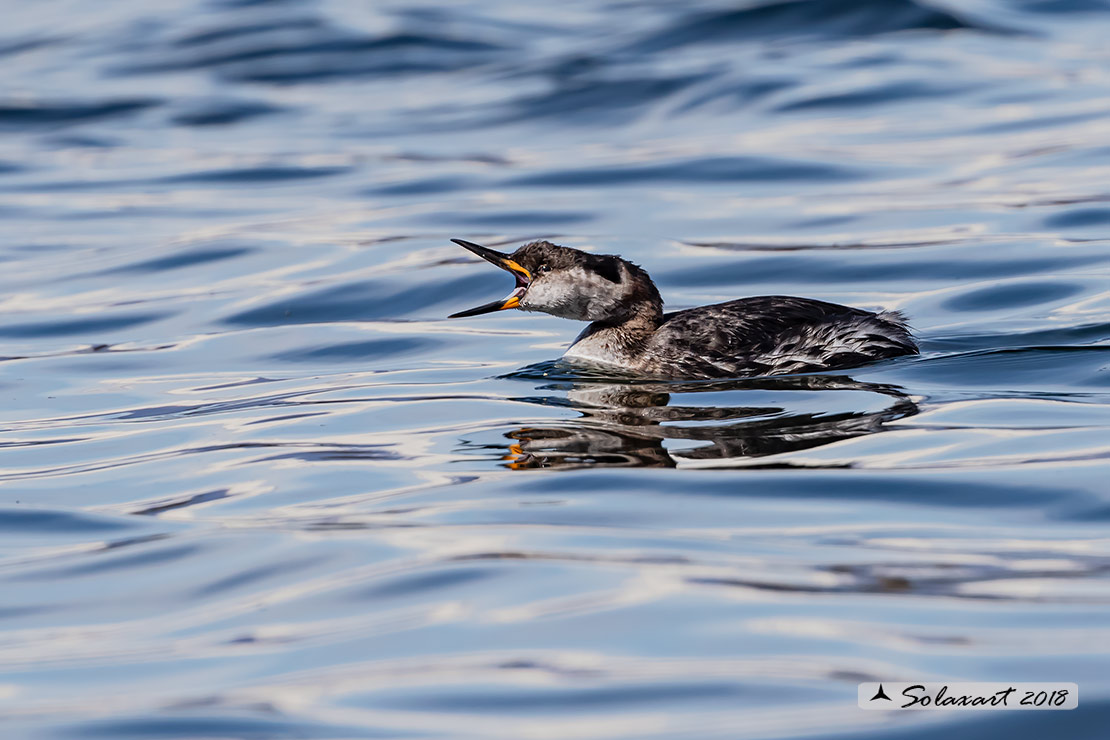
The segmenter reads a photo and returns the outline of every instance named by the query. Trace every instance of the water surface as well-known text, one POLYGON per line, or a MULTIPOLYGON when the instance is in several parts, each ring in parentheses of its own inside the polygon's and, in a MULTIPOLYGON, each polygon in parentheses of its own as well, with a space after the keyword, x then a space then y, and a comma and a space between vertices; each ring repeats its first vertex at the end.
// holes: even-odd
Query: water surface
POLYGON ((1096 0, 641 2, 572 1, 555 5, 212 1, 8 4, 0 37, 0 395, 0 695, 8 738, 809 738, 1103 737, 1110 722, 1110 538, 1110 291, 1110 53, 1105 43, 1110 6, 1096 0), (453 236, 507 249, 536 238, 632 259, 652 273, 672 310, 746 295, 789 294, 907 312, 922 342, 923 355, 827 375, 662 384, 584 373, 554 361, 580 326, 521 311, 449 322, 445 315, 507 293, 508 278, 447 241, 453 236), (1066 713, 865 713, 855 707, 856 683, 869 680, 1066 681, 1081 685, 1080 709, 1066 713))

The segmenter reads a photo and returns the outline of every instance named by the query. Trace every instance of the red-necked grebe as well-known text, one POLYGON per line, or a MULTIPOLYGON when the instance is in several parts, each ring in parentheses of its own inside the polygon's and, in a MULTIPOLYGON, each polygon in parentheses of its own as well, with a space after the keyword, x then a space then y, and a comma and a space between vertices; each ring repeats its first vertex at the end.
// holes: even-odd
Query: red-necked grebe
POLYGON ((653 377, 690 379, 734 377, 811 372, 848 368, 881 359, 919 352, 902 315, 895 311, 873 312, 807 298, 780 296, 751 297, 664 314, 659 290, 642 268, 615 255, 597 255, 543 241, 528 243, 509 255, 460 239, 451 240, 516 277, 516 287, 507 298, 454 314, 450 318, 472 316, 510 308, 548 313, 560 317, 591 322, 564 354, 565 359, 606 365, 653 377))

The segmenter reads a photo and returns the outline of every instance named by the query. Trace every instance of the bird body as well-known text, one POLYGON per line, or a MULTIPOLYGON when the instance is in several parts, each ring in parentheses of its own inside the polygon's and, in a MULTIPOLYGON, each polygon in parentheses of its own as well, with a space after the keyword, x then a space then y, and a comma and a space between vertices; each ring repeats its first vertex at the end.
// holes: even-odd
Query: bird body
POLYGON ((895 311, 873 312, 812 299, 783 296, 757 296, 664 314, 658 290, 642 267, 614 255, 596 255, 542 241, 526 244, 508 256, 468 242, 453 241, 516 275, 517 287, 508 298, 453 316, 469 316, 513 307, 591 322, 563 355, 569 360, 605 365, 650 377, 693 379, 783 374, 842 369, 885 358, 917 353, 918 349, 901 314, 895 311))
POLYGON ((628 335, 615 327, 590 325, 565 353, 566 358, 626 367, 651 376, 689 378, 737 377, 807 372, 856 366, 879 359, 917 352, 900 314, 893 312, 874 313, 817 300, 784 296, 757 296, 664 314, 658 327, 642 342, 628 343, 628 335))

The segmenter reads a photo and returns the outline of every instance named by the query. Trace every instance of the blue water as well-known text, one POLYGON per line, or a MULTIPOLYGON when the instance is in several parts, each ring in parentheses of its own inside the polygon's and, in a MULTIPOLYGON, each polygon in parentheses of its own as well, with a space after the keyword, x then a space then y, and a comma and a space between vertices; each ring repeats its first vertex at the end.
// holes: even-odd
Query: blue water
POLYGON ((442 4, 212 0, 71 2, 5 3, 0 39, 0 713, 4 739, 545 738, 1105 738, 1110 730, 1110 179, 1110 4, 1099 0, 795 0, 442 4), (909 314, 924 354, 825 376, 667 384, 583 375, 554 361, 581 326, 521 311, 448 322, 444 316, 508 293, 511 279, 447 241, 453 236, 507 249, 536 238, 632 259, 652 273, 672 310, 746 295, 794 294, 909 314), (854 703, 863 680, 1066 681, 1080 684, 1080 709, 1065 713, 864 713, 854 703))

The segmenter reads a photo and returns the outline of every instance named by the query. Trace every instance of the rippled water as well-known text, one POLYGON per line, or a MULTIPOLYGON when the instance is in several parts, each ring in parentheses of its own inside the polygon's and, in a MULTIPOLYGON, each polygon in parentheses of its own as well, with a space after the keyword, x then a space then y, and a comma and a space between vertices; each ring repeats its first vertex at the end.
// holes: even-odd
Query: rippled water
POLYGON ((0 394, 0 696, 7 738, 758 738, 1105 737, 1110 721, 1110 464, 1110 46, 1110 5, 1100 0, 805 0, 696 3, 573 1, 553 5, 210 1, 84 2, 6 3, 0 38, 0 394), (797 294, 910 314, 924 354, 836 375, 669 384, 584 376, 553 361, 581 326, 521 312, 447 322, 445 315, 504 294, 508 278, 446 241, 455 236, 505 248, 536 238, 631 258, 651 271, 672 309, 754 294, 797 294), (878 713, 855 708, 859 680, 1077 681, 1081 708, 1070 713, 878 713))

